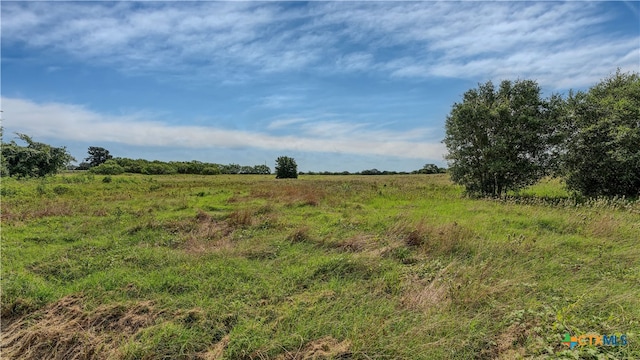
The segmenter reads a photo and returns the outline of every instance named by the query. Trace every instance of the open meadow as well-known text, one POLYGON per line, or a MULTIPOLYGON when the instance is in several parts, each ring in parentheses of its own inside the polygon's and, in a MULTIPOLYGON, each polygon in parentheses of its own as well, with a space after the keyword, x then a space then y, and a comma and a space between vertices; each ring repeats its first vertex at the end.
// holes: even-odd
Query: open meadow
POLYGON ((640 201, 594 200, 575 203, 556 181, 548 180, 507 199, 470 199, 444 175, 344 176, 302 176, 296 180, 275 180, 273 175, 161 176, 130 175, 104 176, 78 173, 31 180, 2 179, 2 359, 285 359, 324 358, 381 359, 497 359, 531 358, 640 359, 640 201), (627 346, 577 346, 571 350, 562 343, 564 333, 614 335, 626 335, 627 346))

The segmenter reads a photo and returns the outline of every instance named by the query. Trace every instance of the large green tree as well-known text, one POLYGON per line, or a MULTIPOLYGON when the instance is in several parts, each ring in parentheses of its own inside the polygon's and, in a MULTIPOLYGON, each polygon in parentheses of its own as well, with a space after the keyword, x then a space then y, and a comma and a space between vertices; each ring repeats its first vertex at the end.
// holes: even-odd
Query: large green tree
POLYGON ((63 169, 74 159, 68 152, 65 147, 55 147, 42 143, 33 141, 30 137, 24 134, 17 134, 19 139, 26 143, 26 146, 22 146, 13 141, 2 144, 2 167, 3 175, 22 177, 41 177, 54 174, 63 169))
POLYGON ((461 103, 455 103, 446 120, 446 136, 444 140, 448 150, 449 173, 453 181, 464 186, 469 193, 495 196, 533 184, 548 172, 553 158, 553 149, 559 138, 553 122, 563 103, 557 95, 547 99, 541 99, 541 91, 537 83, 531 80, 519 80, 517 81, 502 81, 497 90, 490 81, 466 92, 461 103))
POLYGON ((615 74, 603 80, 584 93, 571 94, 567 100, 567 114, 565 127, 568 131, 563 166, 568 187, 588 196, 611 196, 622 195, 635 197, 640 195, 640 75, 636 73, 623 73, 618 70, 615 74))
POLYGON ((94 167, 99 165, 113 158, 110 154, 108 150, 102 147, 95 147, 93 146, 88 148, 88 155, 90 156, 85 159, 89 164, 89 167, 94 167))
POLYGON ((298 178, 297 165, 294 159, 290 157, 285 156, 281 156, 276 159, 276 164, 275 168, 276 174, 276 178, 298 178))

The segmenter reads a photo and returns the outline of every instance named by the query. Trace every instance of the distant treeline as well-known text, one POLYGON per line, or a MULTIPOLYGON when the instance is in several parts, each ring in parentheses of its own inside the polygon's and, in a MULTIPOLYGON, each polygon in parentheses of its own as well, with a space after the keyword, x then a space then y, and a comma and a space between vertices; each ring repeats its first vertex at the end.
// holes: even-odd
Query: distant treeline
POLYGON ((108 160, 99 165, 91 167, 79 166, 74 170, 88 170, 93 173, 108 175, 115 175, 125 173, 135 173, 153 175, 188 174, 210 175, 227 174, 271 174, 271 169, 266 165, 242 166, 238 164, 230 164, 226 165, 196 161, 175 161, 165 162, 156 160, 152 161, 141 159, 133 159, 116 157, 108 160))
MULTIPOLYGON (((266 165, 243 166, 238 164, 221 164, 196 161, 175 161, 165 162, 156 160, 152 161, 141 159, 133 159, 116 157, 108 160, 96 166, 91 166, 87 163, 80 164, 80 166, 71 168, 73 170, 88 170, 92 173, 106 175, 115 175, 125 173, 135 173, 153 175, 190 174, 208 175, 231 174, 271 174, 271 169, 266 165)), ((301 172, 298 174, 317 175, 385 175, 408 174, 428 174, 445 173, 446 169, 433 164, 426 164, 423 168, 410 172, 386 171, 381 171, 377 169, 370 169, 352 173, 348 171, 336 172, 322 171, 324 172, 301 172)))
POLYGON ((336 172, 322 171, 324 172, 312 172, 312 171, 304 173, 300 171, 300 174, 315 175, 395 175, 418 174, 431 174, 446 173, 448 169, 439 167, 433 164, 426 164, 423 168, 409 172, 401 171, 386 171, 388 170, 381 171, 377 169, 370 169, 352 173, 348 171, 336 172))

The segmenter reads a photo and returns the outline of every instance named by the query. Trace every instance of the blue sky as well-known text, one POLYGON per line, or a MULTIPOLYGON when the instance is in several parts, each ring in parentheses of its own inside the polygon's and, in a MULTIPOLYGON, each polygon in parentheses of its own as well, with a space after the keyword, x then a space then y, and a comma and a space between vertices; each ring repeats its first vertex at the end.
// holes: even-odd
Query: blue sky
POLYGON ((266 164, 273 168, 276 156, 294 156, 301 171, 356 171, 368 169, 407 171, 421 168, 426 162, 445 166, 444 123, 453 103, 479 82, 535 78, 546 96, 554 92, 566 93, 570 89, 585 89, 617 70, 640 71, 640 2, 396 2, 245 2, 49 2, 1 1, 2 67, 1 92, 5 141, 13 138, 13 132, 24 132, 40 141, 67 148, 80 161, 89 146, 104 146, 115 156, 156 160, 196 160, 219 163, 266 164))

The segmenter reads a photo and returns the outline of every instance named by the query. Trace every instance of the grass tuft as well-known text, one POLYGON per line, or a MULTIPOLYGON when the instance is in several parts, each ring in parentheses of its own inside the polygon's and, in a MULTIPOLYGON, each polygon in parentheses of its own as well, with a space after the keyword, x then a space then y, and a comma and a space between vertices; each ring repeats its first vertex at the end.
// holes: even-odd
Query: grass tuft
POLYGON ((306 242, 310 240, 311 240, 310 233, 310 228, 307 226, 303 226, 294 230, 287 238, 291 243, 295 243, 306 242))
POLYGON ((228 215, 227 220, 228 224, 233 228, 243 228, 250 227, 253 223, 253 212, 248 209, 241 209, 232 212, 228 215))

